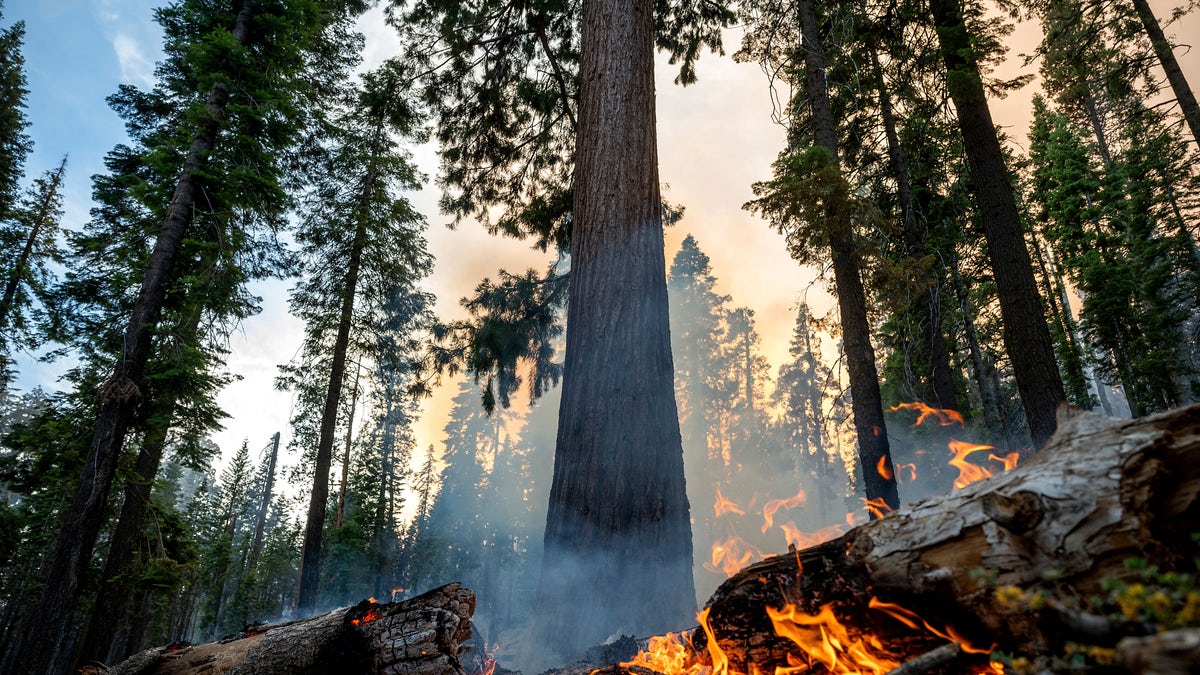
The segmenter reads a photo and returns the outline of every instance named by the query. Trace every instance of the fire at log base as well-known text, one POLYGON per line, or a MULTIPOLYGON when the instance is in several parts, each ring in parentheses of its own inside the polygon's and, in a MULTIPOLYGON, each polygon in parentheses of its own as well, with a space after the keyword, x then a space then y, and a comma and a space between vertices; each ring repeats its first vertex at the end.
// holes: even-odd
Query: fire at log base
POLYGON ((105 675, 196 675, 308 673, 379 673, 385 675, 466 675, 461 660, 468 648, 463 645, 471 636, 470 620, 475 608, 475 594, 455 583, 398 603, 377 604, 368 601, 297 621, 263 627, 260 632, 234 641, 206 644, 182 651, 160 647, 145 651, 112 668, 93 671, 105 675))
MULTIPOLYGON (((750 566, 723 584, 709 601, 709 622, 734 671, 748 673, 752 664, 766 673, 798 655, 792 642, 778 635, 763 608, 792 604, 812 615, 827 605, 857 633, 876 636, 887 654, 902 663, 947 642, 924 630, 913 630, 869 605, 872 597, 910 609, 939 631, 953 630, 965 644, 1027 654, 1055 654, 1066 640, 1078 639, 1064 630, 1060 616, 997 600, 994 586, 1035 587, 1052 571, 1058 582, 1085 594, 1098 591, 1101 580, 1128 576, 1122 561, 1136 557, 1148 558, 1165 568, 1193 557, 1197 551, 1190 537, 1200 520, 1200 405, 1137 420, 1118 420, 1067 409, 1060 410, 1058 432, 1043 451, 1021 467, 946 495, 917 502, 817 547, 775 557, 750 566), (985 570, 992 583, 980 580, 977 570, 985 570)), ((691 635, 700 660, 705 662, 706 635, 699 629, 691 635)), ((970 654, 944 672, 967 672, 970 654)))

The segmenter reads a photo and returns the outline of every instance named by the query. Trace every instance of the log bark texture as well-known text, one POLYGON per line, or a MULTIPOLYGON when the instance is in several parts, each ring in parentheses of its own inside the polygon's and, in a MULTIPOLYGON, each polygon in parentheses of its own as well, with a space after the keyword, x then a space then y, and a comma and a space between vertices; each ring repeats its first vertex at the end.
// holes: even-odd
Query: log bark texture
MULTIPOLYGON (((817 547, 773 557, 748 567, 721 586, 709 601, 711 627, 736 671, 786 662, 793 643, 777 636, 764 609, 793 603, 812 615, 828 604, 846 625, 877 635, 899 661, 947 642, 925 631, 911 629, 867 604, 872 597, 910 609, 939 630, 950 627, 973 646, 1025 653, 1045 653, 1065 638, 1061 623, 1020 603, 1000 603, 994 591, 996 585, 1032 586, 1052 570, 1060 582, 1086 594, 1097 590, 1102 579, 1127 576, 1122 561, 1134 557, 1147 557, 1164 568, 1197 554, 1190 536, 1200 514, 1200 405, 1135 420, 1121 420, 1061 408, 1057 431, 1043 451, 1020 467, 944 496, 920 501, 817 547)), ((692 642, 702 654, 707 641, 703 631, 696 630, 692 642)))
POLYGON ((207 644, 182 650, 159 647, 136 654, 113 668, 93 671, 107 675, 264 675, 328 673, 398 675, 466 675, 461 660, 468 648, 463 645, 471 636, 470 620, 475 608, 475 594, 455 583, 399 603, 378 604, 364 601, 352 607, 338 609, 297 621, 263 627, 260 632, 236 640, 207 644))

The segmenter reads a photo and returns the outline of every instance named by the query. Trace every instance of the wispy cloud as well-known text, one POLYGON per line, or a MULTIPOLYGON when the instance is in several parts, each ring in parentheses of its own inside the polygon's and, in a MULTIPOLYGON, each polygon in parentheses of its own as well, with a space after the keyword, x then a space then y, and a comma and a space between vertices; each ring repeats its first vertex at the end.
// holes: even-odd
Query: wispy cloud
POLYGON ((112 39, 112 46, 117 57, 121 73, 121 82, 147 87, 154 86, 154 61, 146 55, 140 43, 135 39, 124 33, 118 33, 112 39))

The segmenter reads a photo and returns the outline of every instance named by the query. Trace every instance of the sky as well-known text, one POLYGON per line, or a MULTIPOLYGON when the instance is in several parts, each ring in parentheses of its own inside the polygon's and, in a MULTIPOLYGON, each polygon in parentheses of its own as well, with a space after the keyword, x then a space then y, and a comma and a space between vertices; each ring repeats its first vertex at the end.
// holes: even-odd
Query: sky
MULTIPOLYGON (((732 305, 754 309, 763 352, 775 370, 785 360, 798 300, 806 299, 820 312, 832 306, 813 269, 803 269, 788 257, 782 236, 740 207, 752 197, 750 184, 770 177, 770 166, 784 142, 783 128, 772 122, 772 103, 767 80, 756 65, 734 63, 731 58, 706 54, 699 63, 700 83, 684 89, 673 84, 674 70, 661 58, 656 71, 660 170, 668 201, 686 207, 685 218, 666 232, 667 265, 689 232, 711 258, 719 292, 732 296, 732 305)), ((27 179, 48 170, 69 153, 64 226, 75 229, 87 221, 90 207, 90 176, 103 171, 103 155, 126 138, 122 123, 104 102, 120 83, 150 86, 161 37, 146 0, 8 0, 4 6, 4 23, 26 22, 25 57, 29 83, 28 113, 35 149, 27 164, 27 179)), ((252 290, 262 298, 262 313, 245 321, 231 337, 229 369, 243 378, 220 393, 219 402, 231 417, 213 439, 228 457, 246 438, 252 450, 263 447, 274 432, 282 432, 285 445, 290 435, 291 394, 273 389, 276 366, 292 359, 300 345, 302 324, 287 313, 287 281, 257 284, 252 290)), ((521 242, 489 236, 482 228, 468 223, 452 231, 436 208, 437 188, 430 187, 409 197, 430 222, 428 239, 437 264, 425 287, 437 296, 436 312, 446 320, 463 315, 458 303, 480 280, 502 268, 515 272, 544 267, 549 257, 521 242)), ((427 401, 417 431, 419 446, 440 445, 449 402, 458 387, 450 382, 427 401)), ((993 104, 994 116, 1019 143, 1027 125, 1029 101, 1036 84, 993 104)), ((367 36, 366 65, 376 64, 400 48, 378 9, 365 18, 360 26, 367 36)), ((41 364, 28 357, 18 360, 23 373, 16 386, 53 388, 65 364, 41 364)), ((1029 50, 1037 38, 1037 25, 1025 24, 1009 41, 1014 51, 1000 76, 1036 71, 1036 65, 1022 67, 1016 53, 1029 50)), ((438 169, 435 147, 414 148, 418 165, 432 178, 438 169)), ((1182 54, 1185 72, 1200 85, 1200 51, 1182 54)), ((1200 24, 1194 16, 1170 31, 1174 36, 1200 35, 1200 24)), ((1167 16, 1172 3, 1151 2, 1161 16, 1167 16)), ((736 51, 736 35, 732 34, 726 51, 736 51)))

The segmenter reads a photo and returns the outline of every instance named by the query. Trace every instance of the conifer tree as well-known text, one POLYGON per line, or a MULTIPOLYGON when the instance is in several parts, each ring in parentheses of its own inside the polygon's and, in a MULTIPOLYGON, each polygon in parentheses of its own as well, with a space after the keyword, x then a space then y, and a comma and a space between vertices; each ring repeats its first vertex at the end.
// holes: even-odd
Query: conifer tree
POLYGON ((3 254, 4 283, 3 294, 0 298, 0 337, 5 359, 10 359, 15 348, 34 346, 39 342, 31 324, 32 320, 31 311, 35 298, 45 298, 53 281, 50 265, 61 262, 61 254, 57 242, 62 214, 62 188, 66 165, 65 157, 57 169, 46 172, 27 193, 19 206, 11 209, 8 221, 0 223, 0 240, 17 244, 12 248, 6 245, 3 254))
POLYGON ((312 359, 331 347, 324 382, 319 431, 316 438, 314 474, 306 526, 297 599, 298 609, 311 611, 315 607, 320 578, 321 543, 328 496, 329 476, 344 375, 353 343, 363 345, 353 351, 368 357, 375 346, 364 335, 377 321, 372 320, 399 279, 410 285, 427 274, 431 264, 423 235, 424 221, 400 192, 418 188, 420 178, 401 145, 406 139, 419 138, 419 118, 408 97, 407 78, 400 63, 394 61, 367 75, 339 116, 329 152, 318 172, 297 237, 303 247, 303 278, 292 294, 292 308, 307 323, 304 353, 312 359))
POLYGON ((970 170, 970 184, 977 203, 1001 310, 1005 348, 1010 357, 1034 448, 1041 448, 1056 429, 1055 410, 1065 397, 1041 298, 1038 293, 1008 170, 987 102, 980 66, 980 56, 965 21, 963 7, 959 0, 931 0, 929 5, 939 42, 941 57, 946 69, 947 89, 955 109, 970 170))
MULTIPOLYGON (((0 222, 8 221, 17 202, 20 191, 20 182, 24 172, 25 159, 32 150, 32 142, 27 133, 29 124, 25 110, 25 100, 28 93, 22 50, 25 33, 24 22, 17 22, 11 26, 0 28, 0 222)), ((2 242, 6 249, 13 243, 6 239, 2 242)), ((0 2, 0 17, 3 17, 3 4, 0 2)))
POLYGON ((855 244, 855 226, 873 215, 871 204, 855 196, 840 167, 837 127, 829 97, 823 38, 820 34, 815 5, 811 0, 803 0, 796 5, 797 31, 803 43, 796 47, 803 61, 792 66, 802 73, 805 85, 799 95, 811 108, 811 136, 797 140, 797 149, 783 153, 775 166, 775 179, 754 185, 757 199, 746 206, 766 216, 771 224, 787 236, 793 257, 802 262, 813 260, 816 248, 828 249, 834 276, 851 389, 859 456, 867 499, 882 499, 892 508, 898 508, 899 501, 883 410, 861 270, 862 261, 855 244))
POLYGON ((181 0, 155 12, 165 31, 165 60, 158 66, 159 84, 148 93, 126 86, 111 101, 127 118, 138 149, 119 151, 113 158, 131 171, 114 182, 143 186, 129 196, 142 212, 129 224, 144 231, 149 254, 120 278, 133 282, 132 300, 124 304, 127 320, 114 366, 99 391, 99 407, 87 459, 73 503, 69 506, 47 573, 57 583, 46 586, 33 614, 38 617, 38 631, 24 630, 20 660, 34 671, 50 670, 67 658, 63 650, 87 565, 100 528, 123 442, 135 420, 158 325, 190 242, 204 240, 205 227, 221 234, 222 252, 249 265, 257 226, 276 223, 287 201, 281 183, 280 153, 298 137, 298 118, 308 113, 313 91, 301 77, 306 66, 331 54, 321 50, 324 29, 344 27, 351 6, 327 7, 315 1, 281 3, 247 0, 220 7, 181 0), (157 229, 146 228, 145 222, 158 223, 157 229), (257 103, 265 100, 273 101, 269 108, 257 103))

